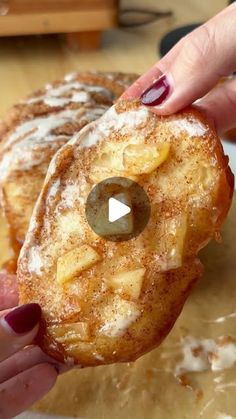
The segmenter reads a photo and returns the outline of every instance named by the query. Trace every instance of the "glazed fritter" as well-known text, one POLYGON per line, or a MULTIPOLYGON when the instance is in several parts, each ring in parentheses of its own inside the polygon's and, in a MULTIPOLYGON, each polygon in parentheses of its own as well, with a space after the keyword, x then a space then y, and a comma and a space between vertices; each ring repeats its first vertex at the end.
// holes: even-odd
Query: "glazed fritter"
POLYGON ((58 151, 51 162, 43 188, 36 206, 18 264, 18 274, 20 298, 21 303, 38 302, 42 308, 43 319, 38 337, 38 343, 46 353, 63 362, 89 366, 134 360, 160 343, 171 329, 183 306, 193 286, 202 273, 202 267, 197 254, 211 239, 218 238, 220 229, 231 203, 233 187, 233 176, 228 166, 228 158, 224 155, 221 143, 214 129, 197 110, 190 108, 172 116, 158 117, 148 109, 135 102, 119 101, 98 120, 86 126, 58 151), (150 219, 144 230, 137 236, 126 241, 110 241, 95 234, 88 224, 85 215, 86 200, 94 185, 103 180, 114 176, 123 177, 136 181, 148 195, 151 205, 150 219))

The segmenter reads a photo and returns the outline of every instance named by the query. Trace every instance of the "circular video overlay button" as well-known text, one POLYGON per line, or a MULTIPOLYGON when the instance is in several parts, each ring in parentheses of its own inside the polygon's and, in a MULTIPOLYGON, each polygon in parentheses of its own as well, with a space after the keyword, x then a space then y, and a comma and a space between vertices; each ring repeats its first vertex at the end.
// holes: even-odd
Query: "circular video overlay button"
POLYGON ((86 217, 89 224, 93 231, 98 235, 111 241, 125 241, 135 237, 143 231, 149 220, 150 214, 150 204, 148 196, 138 183, 124 177, 111 177, 97 184, 91 191, 87 199, 86 206, 86 217))

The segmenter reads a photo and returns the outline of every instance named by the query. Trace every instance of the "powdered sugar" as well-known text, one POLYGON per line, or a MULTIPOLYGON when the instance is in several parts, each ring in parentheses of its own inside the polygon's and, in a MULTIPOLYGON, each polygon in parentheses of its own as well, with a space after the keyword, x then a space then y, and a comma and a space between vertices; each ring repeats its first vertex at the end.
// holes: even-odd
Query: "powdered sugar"
POLYGON ((166 122, 165 122, 170 129, 173 133, 174 135, 178 135, 182 132, 187 132, 187 133, 190 137, 194 137, 203 136, 207 133, 208 129, 206 126, 205 126, 199 121, 195 119, 191 118, 181 118, 174 120, 166 122))
POLYGON ((118 114, 116 111, 115 106, 112 106, 98 121, 88 127, 86 127, 78 134, 71 140, 71 144, 75 144, 77 140, 79 140, 81 148, 86 147, 90 147, 96 144, 97 142, 110 134, 112 130, 117 131, 122 135, 123 134, 128 133, 130 129, 134 129, 146 122, 148 118, 149 112, 144 106, 138 109, 124 112, 118 114))
POLYGON ((29 249, 28 262, 28 267, 29 273, 39 275, 37 276, 41 276, 42 272, 43 271, 41 271, 44 265, 43 260, 42 260, 40 255, 41 253, 39 248, 37 247, 39 246, 34 246, 29 249))

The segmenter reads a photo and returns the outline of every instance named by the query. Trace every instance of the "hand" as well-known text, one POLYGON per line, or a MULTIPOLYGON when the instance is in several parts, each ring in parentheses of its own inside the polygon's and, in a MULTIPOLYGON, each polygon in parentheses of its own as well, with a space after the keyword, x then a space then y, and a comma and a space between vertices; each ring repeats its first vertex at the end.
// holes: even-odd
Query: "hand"
POLYGON ((36 346, 25 346, 31 344, 37 333, 41 312, 39 305, 35 304, 28 304, 12 309, 8 309, 18 303, 17 289, 15 276, 11 275, 0 274, 0 309, 5 308, 0 313, 0 418, 9 419, 22 412, 48 392, 56 382, 59 366, 55 366, 55 362, 46 355, 36 346))
POLYGON ((220 13, 185 37, 165 56, 158 62, 145 74, 140 77, 121 97, 128 99, 141 97, 142 104, 153 107, 153 112, 163 115, 174 113, 197 100, 202 98, 196 105, 202 109, 213 119, 219 132, 223 132, 236 126, 236 77, 221 84, 211 90, 222 78, 231 74, 236 70, 236 54, 235 50, 236 40, 236 4, 234 3, 220 13))

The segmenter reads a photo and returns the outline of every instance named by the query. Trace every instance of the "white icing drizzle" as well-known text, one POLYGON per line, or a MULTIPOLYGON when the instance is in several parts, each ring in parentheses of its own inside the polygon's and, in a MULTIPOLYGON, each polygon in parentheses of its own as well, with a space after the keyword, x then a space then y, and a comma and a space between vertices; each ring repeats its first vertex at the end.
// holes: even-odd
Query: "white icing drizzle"
MULTIPOLYGON (((51 98, 49 97, 44 99, 44 103, 49 106, 54 107, 60 106, 64 106, 70 102, 71 101, 67 99, 61 98, 51 98)), ((72 102, 73 100, 73 99, 71 100, 72 102)))
POLYGON ((187 134, 191 137, 198 137, 203 136, 207 133, 208 129, 207 127, 203 125, 200 121, 197 120, 192 118, 189 119, 185 118, 181 118, 183 119, 178 119, 170 121, 165 122, 170 129, 173 133, 174 135, 178 135, 182 132, 187 132, 187 134))
POLYGON ((89 101, 90 99, 90 97, 88 93, 83 91, 79 92, 77 92, 73 94, 70 98, 65 98, 49 97, 45 97, 43 100, 46 105, 53 107, 60 106, 62 107, 72 102, 79 103, 85 103, 89 101))
POLYGON ((221 412, 219 412, 216 417, 216 419, 235 419, 235 415, 234 417, 225 413, 221 412))
POLYGON ((64 76, 64 80, 67 82, 71 82, 71 81, 75 80, 75 79, 77 75, 77 74, 76 72, 73 72, 69 73, 64 76))
POLYGON ((52 88, 53 87, 52 84, 48 83, 44 86, 46 90, 48 90, 52 88))
POLYGON ((123 335, 126 331, 129 326, 140 316, 140 312, 137 308, 136 304, 133 303, 120 298, 117 295, 112 301, 112 305, 108 305, 104 308, 104 312, 102 316, 105 320, 103 326, 99 330, 99 334, 100 334, 112 337, 119 337, 123 335))
MULTIPOLYGON (((214 419, 236 419, 235 416, 232 416, 228 414, 221 412, 216 412, 215 416, 214 414, 214 419)), ((208 401, 200 412, 199 415, 200 418, 202 418, 204 413, 208 410, 208 408, 214 404, 216 400, 217 399, 213 398, 208 401)))
POLYGON ((212 320, 206 321, 209 323, 222 323, 232 318, 235 318, 236 316, 236 312, 233 312, 227 315, 223 316, 222 316, 212 320))
MULTIPOLYGON (((3 144, 2 151, 5 152, 0 162, 0 181, 4 181, 7 177, 10 171, 15 169, 24 171, 29 170, 34 166, 39 165, 44 159, 44 150, 49 148, 57 150, 59 140, 69 138, 65 135, 61 136, 52 134, 53 130, 65 124, 75 120, 76 117, 80 117, 81 121, 85 120, 92 121, 102 115, 103 115, 107 107, 102 105, 94 108, 88 109, 65 110, 55 114, 50 114, 44 117, 40 117, 27 121, 16 127, 14 131, 3 144)), ((53 163, 50 167, 50 174, 52 169, 53 163)))
POLYGON ((87 92, 94 93, 101 93, 111 98, 112 94, 111 91, 102 86, 94 85, 92 85, 75 81, 75 82, 59 85, 61 86, 55 87, 50 89, 50 96, 55 97, 61 96, 62 94, 70 92, 72 90, 83 90, 87 92))
POLYGON ((126 331, 129 326, 136 320, 139 315, 140 314, 138 310, 134 311, 132 310, 128 311, 126 315, 117 313, 113 320, 107 322, 100 328, 99 332, 104 335, 111 337, 119 337, 123 335, 126 331))
POLYGON ((53 143, 56 139, 59 140, 60 136, 52 134, 52 130, 56 129, 66 123, 70 122, 75 116, 78 111, 76 110, 66 110, 57 114, 49 115, 45 117, 35 118, 33 120, 27 121, 16 127, 15 131, 9 136, 3 147, 3 151, 11 146, 10 150, 5 152, 0 163, 0 180, 3 181, 8 175, 9 171, 15 168, 19 170, 28 170, 32 167, 39 164, 44 159, 43 149, 48 147, 57 148, 57 144, 53 143), (40 150, 41 154, 36 152, 40 150))
POLYGON ((200 412, 199 415, 200 419, 202 417, 204 412, 214 403, 214 399, 213 398, 209 400, 204 406, 200 412))
POLYGON ((50 85, 45 85, 46 93, 37 97, 31 98, 26 101, 26 103, 31 104, 35 103, 42 102, 49 106, 64 106, 70 103, 84 103, 91 102, 92 98, 91 94, 100 93, 111 100, 113 99, 113 95, 111 91, 102 86, 91 85, 75 81, 74 82, 66 83, 59 85, 61 86, 53 87, 50 85))
POLYGON ((212 380, 216 383, 219 384, 220 383, 225 379, 224 374, 221 374, 217 376, 212 380))
POLYGON ((16 127, 15 131, 9 136, 7 141, 4 144, 3 150, 7 148, 18 139, 23 136, 23 142, 30 138, 32 142, 33 141, 39 141, 43 138, 47 136, 47 141, 53 140, 55 137, 55 135, 49 135, 51 131, 57 128, 73 119, 78 111, 79 110, 65 110, 56 114, 50 114, 45 117, 41 117, 32 119, 27 121, 16 127))
POLYGON ((228 390, 226 389, 233 388, 235 389, 236 387, 236 382, 228 382, 226 383, 222 383, 216 386, 216 391, 219 392, 224 392, 228 390))
POLYGON ((218 338, 217 340, 209 339, 199 339, 189 336, 183 340, 182 349, 183 360, 177 365, 175 370, 176 376, 186 372, 202 372, 207 370, 218 371, 230 368, 236 363, 236 343, 228 339, 228 340, 223 337, 218 338))
POLYGON ((98 352, 94 351, 93 354, 94 358, 100 361, 104 361, 104 357, 100 354, 98 352))
POLYGON ((213 359, 211 363, 212 367, 212 371, 216 371, 231 368, 236 362, 236 344, 232 342, 228 343, 221 346, 216 347, 216 351, 215 355, 216 355, 215 359, 213 359))

